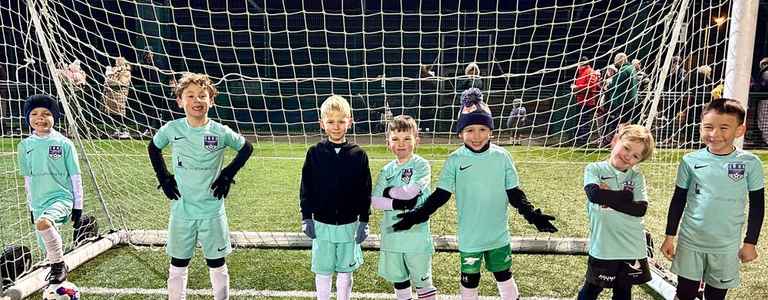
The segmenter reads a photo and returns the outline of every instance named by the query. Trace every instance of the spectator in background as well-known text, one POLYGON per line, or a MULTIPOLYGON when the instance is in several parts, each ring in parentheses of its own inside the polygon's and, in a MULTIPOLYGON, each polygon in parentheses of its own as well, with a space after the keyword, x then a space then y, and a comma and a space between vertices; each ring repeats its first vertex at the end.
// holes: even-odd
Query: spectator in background
POLYGON ((595 117, 595 112, 600 91, 600 72, 593 69, 587 57, 582 57, 579 62, 575 82, 571 87, 576 98, 579 109, 579 115, 575 140, 576 146, 582 146, 588 144, 590 133, 592 123, 595 117))
POLYGON ((685 81, 685 76, 686 72, 682 65, 682 59, 678 56, 673 56, 668 74, 665 83, 665 87, 666 91, 681 91, 683 85, 685 81))
POLYGON ((632 64, 636 71, 636 73, 638 84, 638 89, 641 91, 645 91, 649 89, 650 85, 650 79, 649 79, 647 74, 642 70, 642 65, 640 60, 638 59, 633 59, 632 64))
POLYGON ((758 76, 753 81, 751 85, 751 92, 755 93, 754 97, 757 103, 757 119, 758 127, 761 132, 763 142, 768 144, 768 57, 764 57, 759 63, 759 68, 760 68, 758 76))
POLYGON ((166 59, 161 56, 155 56, 153 52, 155 50, 150 46, 146 46, 143 58, 137 65, 140 76, 134 77, 137 81, 135 84, 137 97, 141 103, 144 114, 147 118, 147 127, 142 135, 147 136, 151 136, 164 122, 172 120, 172 112, 175 108, 175 97, 172 93, 168 93, 164 87, 165 84, 170 84, 170 74, 172 72, 166 59))
POLYGON ((628 62, 628 56, 624 53, 618 53, 614 58, 614 63, 619 71, 612 79, 608 89, 607 106, 608 106, 605 135, 602 142, 602 146, 608 146, 610 143, 616 130, 620 124, 636 123, 637 121, 639 112, 637 100, 637 93, 638 85, 636 72, 634 66, 628 62))
POLYGON ((515 145, 519 144, 518 135, 520 127, 525 125, 527 112, 526 108, 522 105, 523 103, 522 99, 517 98, 512 101, 512 109, 506 122, 507 128, 512 129, 511 140, 511 144, 515 145))
POLYGON ((459 94, 464 91, 470 88, 474 87, 480 89, 481 91, 485 89, 480 74, 480 68, 474 61, 465 67, 464 78, 460 79, 457 84, 457 88, 456 90, 459 94))
MULTIPOLYGON (((618 71, 614 64, 608 64, 602 73, 600 85, 600 93, 596 111, 596 125, 601 131, 605 131, 605 123, 607 116, 607 112, 609 108, 608 94, 609 88, 613 78, 618 71)), ((600 136, 604 136, 605 132, 600 136)))
POLYGON ((116 138, 125 139, 130 138, 129 132, 127 131, 125 119, 126 111, 126 106, 131 80, 131 67, 127 63, 126 59, 118 56, 115 60, 115 67, 108 66, 105 72, 104 95, 104 108, 106 113, 110 114, 115 123, 114 125, 115 131, 112 136, 116 138))

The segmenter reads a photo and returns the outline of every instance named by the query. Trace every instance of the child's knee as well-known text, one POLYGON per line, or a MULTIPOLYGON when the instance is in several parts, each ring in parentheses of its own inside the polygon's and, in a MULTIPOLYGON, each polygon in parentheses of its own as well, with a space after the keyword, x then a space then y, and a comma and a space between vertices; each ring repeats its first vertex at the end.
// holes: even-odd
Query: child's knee
POLYGON ((171 265, 175 267, 181 268, 185 268, 188 266, 191 259, 180 259, 172 257, 171 260, 171 265))
POLYGON ((476 288, 479 286, 480 278, 480 273, 470 273, 472 274, 465 273, 461 273, 461 285, 466 288, 476 288))
POLYGON ((53 225, 50 220, 49 220, 46 218, 38 218, 38 219, 35 224, 38 231, 42 231, 47 230, 53 226, 53 225))
POLYGON ((509 269, 506 270, 497 272, 493 272, 493 274, 497 282, 504 282, 512 278, 512 274, 509 269))
POLYGON ((209 268, 217 268, 225 265, 225 258, 221 257, 223 258, 211 259, 206 259, 206 263, 209 268))

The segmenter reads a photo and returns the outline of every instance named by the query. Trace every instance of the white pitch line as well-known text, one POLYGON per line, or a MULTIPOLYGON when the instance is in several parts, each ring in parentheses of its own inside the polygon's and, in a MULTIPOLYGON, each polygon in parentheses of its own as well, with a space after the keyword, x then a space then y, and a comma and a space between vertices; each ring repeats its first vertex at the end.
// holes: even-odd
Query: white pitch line
MULTIPOLYGON (((167 289, 120 288, 81 287, 79 289, 83 295, 127 295, 131 294, 138 295, 167 295, 167 289)), ((237 290, 230 290, 230 296, 257 297, 300 298, 315 298, 316 294, 312 291, 282 291, 245 289, 237 290)), ((392 299, 394 294, 380 293, 364 293, 352 292, 352 298, 367 299, 392 299)), ((187 295, 204 296, 213 296, 211 289, 188 289, 187 295)), ((523 297, 521 300, 565 300, 570 298, 527 297, 523 297)), ((460 299, 460 295, 444 295, 438 294, 437 299, 446 300, 451 300, 460 299)), ((499 297, 493 297, 481 296, 480 299, 486 300, 497 299, 499 297)))

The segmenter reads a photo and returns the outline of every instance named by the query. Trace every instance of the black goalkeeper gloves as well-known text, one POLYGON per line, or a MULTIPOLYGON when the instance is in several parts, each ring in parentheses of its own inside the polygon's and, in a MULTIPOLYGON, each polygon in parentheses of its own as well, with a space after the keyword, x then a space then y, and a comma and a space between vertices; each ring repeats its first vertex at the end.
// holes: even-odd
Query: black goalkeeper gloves
POLYGON ((537 209, 524 216, 527 221, 535 226, 539 232, 546 232, 553 233, 559 230, 550 222, 555 220, 554 216, 543 214, 540 209, 537 209))
POLYGON ((167 174, 158 178, 159 183, 158 188, 161 188, 168 199, 172 200, 176 200, 180 197, 180 193, 177 187, 177 184, 173 175, 171 174, 167 174))
POLYGON ((227 197, 230 189, 231 184, 235 183, 234 178, 233 180, 234 175, 229 171, 225 167, 221 172, 218 177, 211 186, 211 190, 213 191, 213 196, 220 200, 221 200, 227 197))
POLYGON ((421 209, 418 209, 398 214, 397 217, 401 218, 401 220, 394 224, 392 227, 394 231, 398 231, 407 230, 416 224, 422 223, 428 221, 430 215, 426 213, 421 209))

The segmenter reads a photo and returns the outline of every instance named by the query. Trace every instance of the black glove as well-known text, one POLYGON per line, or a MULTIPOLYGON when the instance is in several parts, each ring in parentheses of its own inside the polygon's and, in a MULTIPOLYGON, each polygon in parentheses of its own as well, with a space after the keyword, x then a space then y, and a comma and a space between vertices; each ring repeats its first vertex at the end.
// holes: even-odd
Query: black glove
POLYGON ((398 214, 397 217, 401 218, 401 220, 394 224, 392 227, 394 231, 399 231, 406 230, 410 229, 413 225, 425 222, 429 220, 429 214, 423 213, 418 209, 398 214))
POLYGON ((82 215, 82 209, 73 209, 71 215, 71 220, 73 223, 73 227, 77 228, 80 227, 80 223, 82 215))
POLYGON ((536 209, 536 210, 532 212, 527 216, 525 217, 528 222, 536 226, 537 230, 540 232, 546 232, 553 233, 559 231, 550 221, 556 220, 554 216, 548 215, 542 213, 540 209, 536 209))
POLYGON ((159 183, 158 188, 161 188, 168 199, 173 200, 178 200, 180 193, 177 187, 177 184, 173 175, 172 174, 168 174, 162 178, 158 178, 159 183))
POLYGON ((231 184, 235 183, 233 176, 226 172, 222 171, 218 177, 211 186, 211 188, 213 191, 213 196, 221 200, 227 197, 230 189, 231 184))

